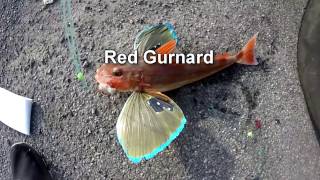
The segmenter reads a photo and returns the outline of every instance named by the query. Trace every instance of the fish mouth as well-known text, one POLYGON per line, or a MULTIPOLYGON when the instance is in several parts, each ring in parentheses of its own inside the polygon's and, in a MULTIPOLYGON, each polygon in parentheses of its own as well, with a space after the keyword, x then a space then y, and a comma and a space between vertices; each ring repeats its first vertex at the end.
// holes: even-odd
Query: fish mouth
POLYGON ((107 84, 99 84, 98 89, 103 92, 105 93, 114 94, 116 91, 116 89, 111 87, 107 84))

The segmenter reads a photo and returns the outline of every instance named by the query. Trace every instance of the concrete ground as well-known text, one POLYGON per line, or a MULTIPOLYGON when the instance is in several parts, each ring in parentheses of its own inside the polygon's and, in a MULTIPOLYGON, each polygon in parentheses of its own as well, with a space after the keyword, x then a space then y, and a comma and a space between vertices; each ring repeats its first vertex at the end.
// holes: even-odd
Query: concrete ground
POLYGON ((73 11, 78 43, 82 62, 85 66, 88 88, 84 89, 75 78, 74 67, 68 56, 68 49, 61 20, 60 1, 46 7, 40 0, 25 1, 15 0, 0 1, 0 86, 14 92, 34 99, 32 115, 32 136, 26 136, 14 131, 0 123, 0 179, 11 179, 9 153, 11 144, 22 141, 31 144, 45 156, 51 172, 56 179, 256 179, 320 179, 320 149, 308 115, 297 75, 296 51, 298 30, 307 0, 286 1, 244 0, 216 1, 204 0, 174 1, 123 1, 79 0, 73 1, 73 11), (97 86, 94 79, 95 70, 103 62, 104 50, 111 49, 125 53, 132 52, 134 36, 146 25, 166 21, 173 22, 180 38, 180 51, 197 53, 213 49, 218 52, 239 50, 254 33, 259 32, 257 48, 258 66, 235 65, 206 79, 168 93, 184 111, 188 121, 186 128, 172 145, 153 159, 134 166, 126 157, 115 138, 115 123, 128 94, 118 94, 111 96, 103 96, 96 92, 97 86), (258 118, 262 123, 261 129, 255 129, 255 122, 258 118), (246 137, 250 129, 253 133, 253 137, 246 137))

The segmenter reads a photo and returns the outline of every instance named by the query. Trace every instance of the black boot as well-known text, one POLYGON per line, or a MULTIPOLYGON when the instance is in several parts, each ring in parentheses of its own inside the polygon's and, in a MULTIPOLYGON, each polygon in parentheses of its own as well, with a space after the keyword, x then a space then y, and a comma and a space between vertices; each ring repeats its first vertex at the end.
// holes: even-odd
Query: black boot
POLYGON ((11 157, 11 165, 13 177, 14 180, 52 180, 45 163, 41 156, 30 146, 24 143, 17 143, 12 146, 10 155, 11 157))

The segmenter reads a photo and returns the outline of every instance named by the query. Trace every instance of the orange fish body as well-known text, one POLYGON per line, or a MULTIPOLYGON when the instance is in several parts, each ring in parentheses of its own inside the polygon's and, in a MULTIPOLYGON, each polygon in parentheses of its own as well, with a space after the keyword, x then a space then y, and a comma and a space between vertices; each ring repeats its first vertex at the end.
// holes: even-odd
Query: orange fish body
POLYGON ((120 91, 134 91, 147 92, 151 91, 156 92, 163 92, 172 90, 207 77, 235 63, 253 65, 257 64, 254 54, 256 39, 257 34, 249 40, 247 44, 237 55, 231 56, 226 53, 216 55, 214 58, 214 64, 207 64, 201 61, 201 64, 147 64, 142 62, 137 65, 126 65, 104 64, 98 69, 95 78, 100 85, 100 89, 108 88, 120 91))

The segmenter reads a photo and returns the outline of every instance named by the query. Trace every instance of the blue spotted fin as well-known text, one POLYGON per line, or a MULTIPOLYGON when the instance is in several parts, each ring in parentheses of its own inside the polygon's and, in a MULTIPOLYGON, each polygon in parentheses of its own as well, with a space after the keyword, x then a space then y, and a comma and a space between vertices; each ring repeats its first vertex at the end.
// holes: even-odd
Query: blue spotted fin
POLYGON ((137 35, 134 44, 134 50, 137 50, 139 56, 143 56, 143 53, 149 50, 155 50, 170 41, 173 40, 177 43, 178 40, 177 35, 172 24, 168 23, 164 23, 166 24, 160 24, 148 26, 137 35))
POLYGON ((141 160, 153 158, 157 154, 166 148, 180 133, 183 129, 186 123, 186 120, 182 111, 171 99, 167 102, 159 99, 146 93, 133 92, 126 102, 121 112, 116 125, 118 139, 128 158, 134 163, 139 163, 141 160))

